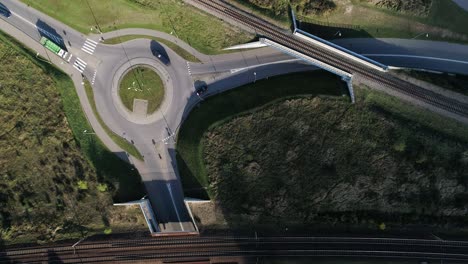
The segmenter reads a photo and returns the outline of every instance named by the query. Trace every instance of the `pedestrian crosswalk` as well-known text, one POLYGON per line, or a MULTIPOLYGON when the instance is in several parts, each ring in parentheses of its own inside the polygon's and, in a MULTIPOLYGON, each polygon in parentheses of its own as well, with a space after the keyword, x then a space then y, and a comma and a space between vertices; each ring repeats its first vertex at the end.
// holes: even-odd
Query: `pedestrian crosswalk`
POLYGON ((73 67, 79 71, 81 74, 85 70, 87 63, 81 59, 80 58, 76 58, 75 63, 74 61, 73 67))
POLYGON ((81 49, 82 50, 87 53, 92 55, 94 52, 98 43, 96 41, 89 39, 87 39, 83 45, 81 49))

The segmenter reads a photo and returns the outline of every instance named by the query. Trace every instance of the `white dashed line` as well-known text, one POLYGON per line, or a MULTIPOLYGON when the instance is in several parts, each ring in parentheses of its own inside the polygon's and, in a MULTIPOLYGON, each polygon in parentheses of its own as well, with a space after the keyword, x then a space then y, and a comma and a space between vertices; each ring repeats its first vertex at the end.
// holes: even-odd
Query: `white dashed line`
POLYGON ((172 134, 162 139, 161 141, 165 143, 163 144, 167 144, 165 145, 170 144, 168 143, 169 139, 173 138, 175 135, 173 132, 172 134))
POLYGON ((97 42, 90 39, 87 39, 83 45, 81 49, 82 50, 91 55, 94 53, 94 49, 95 50, 98 43, 97 42))
POLYGON ((189 75, 191 76, 192 75, 191 72, 190 64, 187 60, 186 64, 187 62, 187 67, 189 75))
POLYGON ((432 60, 436 60, 450 62, 465 64, 468 64, 468 61, 459 60, 443 58, 438 57, 424 56, 411 55, 399 54, 363 54, 364 56, 381 57, 391 57, 412 58, 423 59, 432 60))
POLYGON ((94 85, 97 74, 97 69, 96 69, 93 76, 91 84, 94 85))

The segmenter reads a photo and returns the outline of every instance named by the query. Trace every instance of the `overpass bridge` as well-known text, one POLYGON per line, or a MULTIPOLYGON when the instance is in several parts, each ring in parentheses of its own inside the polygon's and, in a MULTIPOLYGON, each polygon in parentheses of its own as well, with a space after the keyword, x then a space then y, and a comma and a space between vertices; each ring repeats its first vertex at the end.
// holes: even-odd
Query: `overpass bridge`
MULTIPOLYGON (((415 85, 401 79, 387 72, 389 67, 372 60, 314 36, 299 30, 295 27, 294 33, 289 32, 270 23, 241 10, 226 2, 219 0, 215 1, 209 0, 190 0, 196 5, 205 9, 223 19, 226 19, 235 24, 251 30, 264 39, 264 43, 280 48, 305 60, 312 64, 319 66, 327 70, 338 73, 341 77, 354 76, 358 76, 362 80, 373 83, 418 101, 418 103, 431 109, 437 108, 438 112, 445 115, 459 120, 468 121, 468 105, 461 102, 415 85)), ((352 85, 349 85, 351 91, 350 93, 352 97, 352 85)))

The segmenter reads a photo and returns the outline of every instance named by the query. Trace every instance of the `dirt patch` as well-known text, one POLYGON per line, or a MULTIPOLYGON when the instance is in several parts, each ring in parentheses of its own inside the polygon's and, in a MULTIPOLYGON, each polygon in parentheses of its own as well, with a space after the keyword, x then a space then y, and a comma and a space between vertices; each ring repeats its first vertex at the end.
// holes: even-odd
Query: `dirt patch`
POLYGON ((213 226, 225 226, 227 223, 220 208, 216 204, 216 203, 211 201, 201 202, 187 202, 191 210, 196 223, 199 227, 203 229, 204 227, 213 226))

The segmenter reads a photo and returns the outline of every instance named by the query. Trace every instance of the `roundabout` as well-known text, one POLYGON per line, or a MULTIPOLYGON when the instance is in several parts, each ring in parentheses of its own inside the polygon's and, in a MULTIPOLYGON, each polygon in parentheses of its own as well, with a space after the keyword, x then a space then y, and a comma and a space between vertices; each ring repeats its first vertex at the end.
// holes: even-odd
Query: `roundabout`
POLYGON ((170 106, 173 96, 173 86, 172 79, 165 67, 155 60, 147 58, 134 58, 131 62, 127 62, 121 65, 115 73, 112 82, 112 100, 118 113, 130 122, 138 124, 148 124, 156 122, 163 118, 163 113, 165 113, 170 106))
POLYGON ((136 114, 145 115, 154 113, 160 106, 164 98, 164 85, 162 80, 156 72, 150 68, 138 65, 129 70, 121 80, 119 91, 119 96, 126 108, 136 114))

